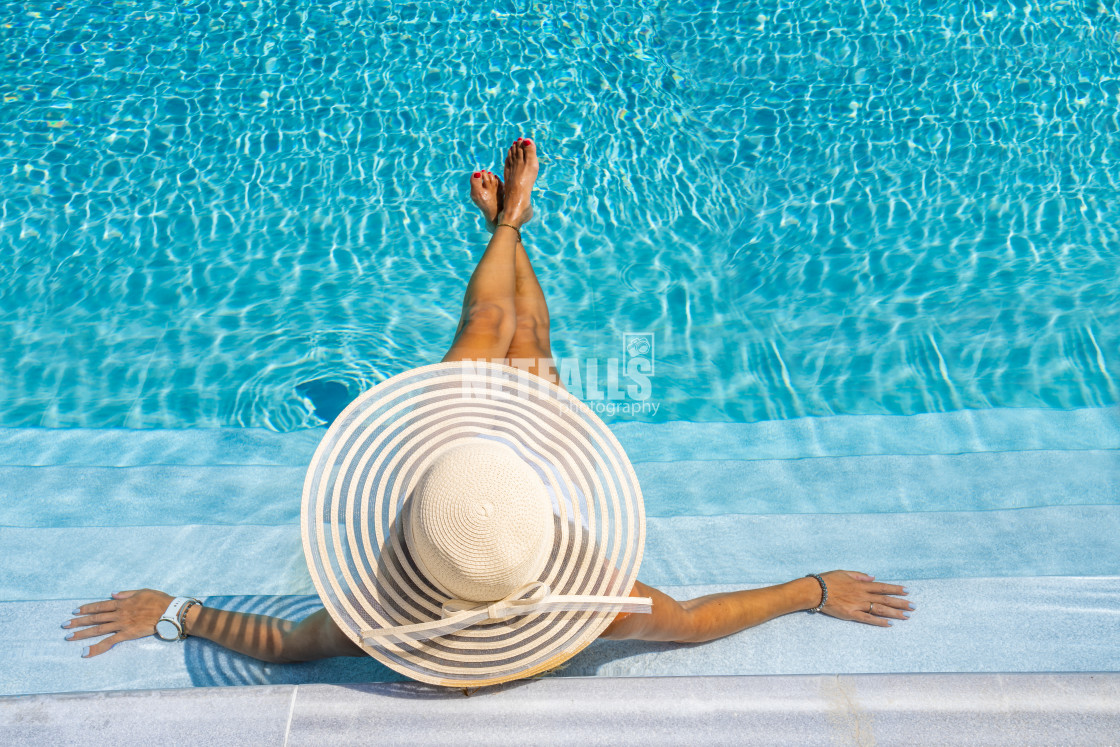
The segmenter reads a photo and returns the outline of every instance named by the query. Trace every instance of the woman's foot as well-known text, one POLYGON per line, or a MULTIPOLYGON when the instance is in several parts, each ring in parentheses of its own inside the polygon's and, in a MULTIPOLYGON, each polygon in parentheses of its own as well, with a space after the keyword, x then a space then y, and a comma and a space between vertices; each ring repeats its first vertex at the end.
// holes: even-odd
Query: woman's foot
POLYGON ((477 171, 472 174, 470 181, 470 197, 473 203, 481 210, 488 231, 493 232, 499 214, 502 208, 503 191, 501 181, 490 171, 477 171))
POLYGON ((519 138, 510 147, 505 160, 504 171, 503 217, 501 221, 519 227, 529 220, 531 213, 531 192, 539 171, 539 164, 534 143, 527 139, 519 138))
MULTIPOLYGON (((490 171, 482 170, 473 173, 470 179, 470 197, 472 201, 479 209, 484 219, 486 228, 492 234, 498 223, 503 221, 504 191, 502 181, 490 171)), ((532 216, 533 212, 531 204, 522 216, 521 225, 528 222, 532 216)))

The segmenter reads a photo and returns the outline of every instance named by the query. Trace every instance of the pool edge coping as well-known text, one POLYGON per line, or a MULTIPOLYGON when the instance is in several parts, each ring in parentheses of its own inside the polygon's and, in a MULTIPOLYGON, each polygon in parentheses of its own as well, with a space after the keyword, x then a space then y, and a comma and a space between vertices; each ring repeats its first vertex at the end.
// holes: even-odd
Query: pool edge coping
POLYGON ((213 743, 317 743, 328 737, 335 743, 361 743, 377 732, 382 742, 396 743, 419 739, 456 743, 513 739, 589 743, 687 739, 695 743, 748 739, 760 743, 799 741, 811 744, 931 743, 972 744, 1028 744, 1049 741, 1105 745, 1120 729, 1120 673, 972 673, 629 677, 562 677, 519 682, 469 693, 415 683, 308 684, 67 693, 0 697, 0 742, 71 742, 94 737, 133 743, 163 741, 184 729, 213 743))

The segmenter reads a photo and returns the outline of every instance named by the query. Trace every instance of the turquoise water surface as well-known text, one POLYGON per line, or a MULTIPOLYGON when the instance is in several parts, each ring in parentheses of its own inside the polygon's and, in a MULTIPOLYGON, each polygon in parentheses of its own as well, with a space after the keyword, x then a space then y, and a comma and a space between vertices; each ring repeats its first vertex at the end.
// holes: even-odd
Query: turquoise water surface
POLYGON ((470 170, 499 167, 502 147, 519 134, 536 138, 543 156, 536 219, 525 234, 551 303, 556 354, 601 361, 620 356, 625 332, 654 334, 653 420, 757 420, 831 414, 905 414, 994 407, 1075 408, 1120 401, 1120 299, 1116 165, 1120 152, 1120 21, 1111 3, 806 3, 792 9, 771 2, 593 3, 372 3, 216 2, 23 4, 3 19, 0 88, 0 424, 99 427, 261 426, 286 431, 320 423, 300 383, 338 381, 352 394, 399 371, 441 358, 454 328, 461 291, 487 236, 465 194, 470 170))

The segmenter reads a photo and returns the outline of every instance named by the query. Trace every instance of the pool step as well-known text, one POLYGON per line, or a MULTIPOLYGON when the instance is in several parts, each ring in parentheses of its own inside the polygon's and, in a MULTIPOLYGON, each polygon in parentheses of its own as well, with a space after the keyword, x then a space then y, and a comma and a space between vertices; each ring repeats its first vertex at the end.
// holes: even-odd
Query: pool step
MULTIPOLYGON (((634 462, 643 489, 647 517, 757 514, 878 513, 993 510, 1120 503, 1120 449, 1071 451, 1046 450, 942 455, 882 455, 753 460, 679 460, 672 462, 634 462)), ((157 526, 191 524, 280 524, 297 522, 306 465, 238 465, 74 466, 0 466, 0 526, 80 527, 85 526, 157 526)))
MULTIPOLYGON (((745 675, 842 673, 999 672, 1075 672, 1120 671, 1120 648, 1115 641, 1120 625, 1120 577, 1044 577, 1022 578, 922 580, 909 584, 915 611, 911 619, 883 629, 801 612, 706 645, 686 645, 597 640, 555 676, 600 676, 745 675)), ((405 679, 370 658, 341 658, 304 664, 276 666, 243 657, 194 637, 175 645, 149 638, 122 644, 107 654, 87 660, 80 659, 82 643, 65 641, 60 626, 80 599, 36 602, 0 602, 0 626, 5 644, 0 672, 0 695, 49 692, 331 682, 397 682, 405 679)), ((295 596, 215 596, 203 601, 218 607, 299 619, 321 606, 314 595, 295 596)), ((677 598, 686 599, 741 587, 735 584, 663 588, 677 598)))
POLYGON ((1120 445, 1120 406, 1062 411, 1032 408, 973 410, 905 416, 873 415, 845 415, 750 423, 709 423, 675 422, 660 424, 623 423, 610 426, 636 461, 797 459, 832 456, 915 455, 1044 450, 1073 451, 1119 449, 1120 445))
MULTIPOLYGON (((1104 450, 1120 448, 1120 406, 1063 411, 1033 408, 974 410, 908 416, 846 415, 751 423, 615 423, 610 426, 635 462, 737 459, 796 459, 825 456, 905 455, 1038 450, 1104 450)), ((205 465, 225 464, 293 466, 308 464, 325 430, 319 429, 282 433, 250 428, 159 430, 0 428, 0 465, 23 466, 89 465, 94 466, 205 465)))
MULTIPOLYGON (((885 580, 910 581, 924 578, 1055 575, 1107 575, 1120 573, 1120 506, 1070 506, 1000 511, 857 514, 747 515, 649 518, 640 579, 652 585, 692 585, 702 582, 736 584, 777 583, 814 571, 841 568, 870 572, 885 580)), ((303 558, 299 526, 295 522, 278 525, 212 525, 36 528, 0 527, 0 600, 96 598, 118 589, 151 587, 192 594, 305 594, 314 592, 303 558)))

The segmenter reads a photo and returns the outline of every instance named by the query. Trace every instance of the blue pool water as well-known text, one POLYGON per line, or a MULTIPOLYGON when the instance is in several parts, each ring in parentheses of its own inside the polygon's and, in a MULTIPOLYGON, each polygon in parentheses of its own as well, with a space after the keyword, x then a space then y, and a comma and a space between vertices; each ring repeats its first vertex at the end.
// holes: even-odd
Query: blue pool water
POLYGON ((261 426, 286 431, 320 423, 299 384, 328 378, 357 391, 394 373, 442 357, 456 320, 462 287, 486 235, 464 194, 469 171, 499 165, 501 147, 519 134, 536 138, 543 156, 537 218, 526 234, 551 303, 557 354, 599 361, 620 356, 624 332, 655 333, 654 420, 751 421, 809 415, 935 412, 971 408, 1100 406, 1120 400, 1120 300, 1116 161, 1120 154, 1120 22, 1113 4, 814 2, 791 8, 776 3, 688 2, 649 7, 629 2, 492 4, 215 2, 23 4, 0 28, 0 253, 0 425, 135 427, 261 426))
POLYGON ((703 648, 591 648, 567 673, 593 675, 976 671, 1119 671, 1120 443, 1120 219, 1120 17, 1114 4, 761 2, 460 4, 452 3, 205 2, 28 2, 0 21, 0 580, 0 693, 389 678, 388 671, 265 667, 193 639, 179 651, 148 638, 86 663, 56 629, 75 603, 145 585, 212 598, 214 604, 300 616, 316 606, 298 539, 299 489, 330 400, 345 396, 444 354, 456 322, 462 289, 487 237, 465 194, 470 171, 499 166, 503 146, 519 134, 534 137, 543 155, 535 218, 524 234, 552 307, 554 351, 566 360, 606 362, 623 357, 626 334, 648 333, 656 365, 649 410, 607 416, 632 457, 645 493, 649 532, 641 579, 681 596, 772 583, 839 566, 910 584, 922 613, 888 632, 800 615, 703 648))

